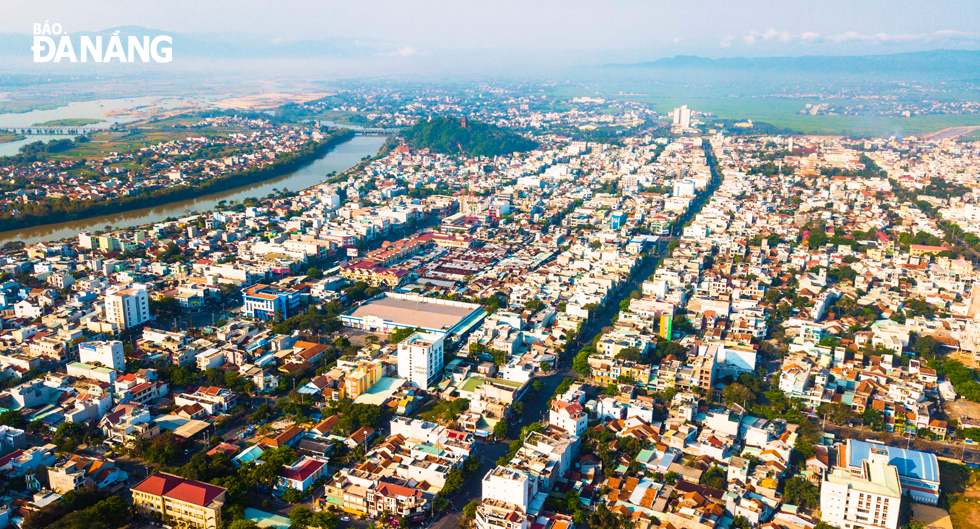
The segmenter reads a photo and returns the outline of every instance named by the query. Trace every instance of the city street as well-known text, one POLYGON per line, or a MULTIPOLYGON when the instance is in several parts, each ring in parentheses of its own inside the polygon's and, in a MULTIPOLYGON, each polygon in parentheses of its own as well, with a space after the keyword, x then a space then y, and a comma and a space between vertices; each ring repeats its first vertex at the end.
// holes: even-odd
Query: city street
POLYGON ((875 432, 865 427, 855 428, 840 426, 828 422, 822 427, 825 432, 834 434, 838 440, 850 438, 865 440, 877 440, 896 447, 907 448, 933 453, 938 457, 959 460, 965 463, 980 463, 980 449, 968 445, 962 442, 934 441, 918 438, 910 439, 900 434, 884 432, 875 432))

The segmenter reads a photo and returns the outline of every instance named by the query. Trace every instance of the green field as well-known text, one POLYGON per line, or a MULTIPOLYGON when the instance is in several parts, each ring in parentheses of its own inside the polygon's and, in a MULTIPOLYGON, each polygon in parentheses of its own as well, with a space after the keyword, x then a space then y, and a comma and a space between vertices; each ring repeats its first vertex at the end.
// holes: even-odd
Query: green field
POLYGON ((102 119, 84 118, 67 118, 32 124, 32 126, 39 127, 69 127, 82 126, 104 122, 102 119))
POLYGON ((0 143, 5 143, 23 140, 25 136, 8 133, 0 132, 0 143))
MULTIPOLYGON (((806 134, 862 136, 922 135, 957 126, 980 126, 980 114, 935 114, 909 117, 839 116, 812 116, 799 113, 807 103, 830 103, 834 105, 861 104, 859 100, 841 99, 794 99, 779 97, 755 96, 722 96, 715 92, 710 94, 696 93, 686 97, 673 95, 604 93, 598 86, 593 88, 558 86, 551 91, 555 97, 571 99, 576 96, 598 96, 613 100, 635 101, 649 105, 651 109, 664 114, 682 105, 687 105, 693 110, 713 113, 717 118, 742 120, 751 119, 806 134)), ((650 92, 666 93, 661 87, 651 87, 650 92)), ((965 139, 977 139, 979 135, 970 135, 965 139)))
POLYGON ((980 141, 980 130, 974 130, 966 134, 962 135, 957 138, 958 141, 972 142, 973 141, 980 141))
POLYGON ((866 136, 921 135, 938 131, 948 127, 980 125, 980 114, 938 114, 908 117, 811 116, 798 114, 805 104, 818 102, 809 100, 759 97, 703 98, 691 97, 687 98, 638 96, 613 96, 648 104, 659 113, 666 113, 675 108, 685 104, 694 110, 714 113, 717 117, 725 119, 752 119, 807 134, 845 135, 866 136))

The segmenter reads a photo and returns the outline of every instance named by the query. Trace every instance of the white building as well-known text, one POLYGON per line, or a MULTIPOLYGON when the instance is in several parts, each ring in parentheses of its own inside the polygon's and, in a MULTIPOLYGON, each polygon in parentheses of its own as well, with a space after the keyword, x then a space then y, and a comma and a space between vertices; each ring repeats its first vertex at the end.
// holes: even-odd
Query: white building
POLYGON ((106 320, 111 323, 115 323, 119 329, 123 330, 141 325, 150 319, 147 290, 144 285, 133 284, 126 287, 116 286, 112 287, 107 290, 105 301, 106 320))
POLYGON ((443 340, 441 336, 433 333, 416 332, 398 345, 398 376, 411 381, 423 389, 428 389, 429 385, 437 380, 443 368, 443 340))
POLYGON ((509 467, 497 466, 486 474, 482 481, 482 497, 484 501, 492 499, 501 501, 516 505, 521 512, 526 512, 529 505, 537 491, 537 481, 525 474, 509 467))
POLYGON ((478 529, 527 529, 527 516, 517 508, 517 506, 510 503, 492 499, 484 499, 477 507, 475 518, 475 524, 478 529))
POLYGON ((22 300, 15 304, 14 305, 14 311, 17 318, 33 319, 38 318, 42 315, 43 311, 41 307, 26 300, 22 300))
POLYGON ((119 341, 92 341, 79 344, 79 359, 81 363, 88 364, 99 364, 108 368, 120 371, 125 371, 125 360, 123 344, 119 341))
POLYGON ((836 468, 826 476, 821 488, 821 517, 823 521, 842 529, 897 529, 902 498, 902 491, 896 467, 883 462, 864 460, 864 474, 867 478, 857 477, 845 469, 836 468))
POLYGON ((549 424, 577 436, 583 435, 588 426, 588 415, 577 401, 570 403, 559 400, 554 400, 549 413, 549 424))
POLYGON ((673 196, 696 196, 696 185, 694 181, 688 180, 684 180, 682 181, 678 181, 673 184, 673 196))
POLYGON ((675 108, 673 112, 673 123, 685 129, 690 127, 691 117, 691 111, 687 105, 685 105, 678 108, 675 108))

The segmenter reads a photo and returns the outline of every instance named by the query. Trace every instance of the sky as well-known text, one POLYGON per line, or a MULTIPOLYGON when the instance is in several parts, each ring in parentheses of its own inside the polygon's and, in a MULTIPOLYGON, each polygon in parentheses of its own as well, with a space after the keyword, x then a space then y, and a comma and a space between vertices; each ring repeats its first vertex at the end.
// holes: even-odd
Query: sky
POLYGON ((138 26, 180 33, 249 35, 272 45, 308 40, 345 39, 364 46, 383 61, 428 64, 454 64, 516 61, 525 64, 557 62, 566 65, 645 61, 682 54, 708 57, 879 54, 935 49, 980 49, 980 3, 976 0, 885 1, 881 0, 701 0, 671 1, 494 0, 481 2, 466 0, 279 0, 271 1, 249 0, 44 0, 18 1, 4 0, 0 7, 0 33, 30 34, 34 23, 60 23, 67 32, 94 31, 121 26, 138 26))

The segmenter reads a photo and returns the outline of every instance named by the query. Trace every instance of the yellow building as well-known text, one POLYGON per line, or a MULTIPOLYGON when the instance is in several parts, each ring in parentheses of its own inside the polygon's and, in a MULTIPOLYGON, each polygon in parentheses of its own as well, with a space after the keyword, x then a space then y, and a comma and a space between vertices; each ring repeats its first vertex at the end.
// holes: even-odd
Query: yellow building
POLYGON ((120 248, 119 240, 111 236, 105 235, 99 237, 98 241, 99 243, 99 249, 103 251, 108 252, 119 250, 120 248))
POLYGON ((918 257, 929 254, 937 254, 945 251, 948 247, 943 246, 918 245, 914 244, 910 246, 910 257, 918 257))
POLYGON ((345 396, 351 399, 355 399, 375 385, 379 381, 382 376, 382 367, 379 363, 365 362, 358 362, 358 367, 344 378, 344 384, 345 396))
POLYGON ((165 523, 172 526, 185 527, 197 529, 216 529, 221 526, 221 510, 225 501, 226 489, 205 483, 186 479, 167 473, 159 472, 150 476, 132 488, 133 503, 136 510, 145 513, 157 513, 165 523))

